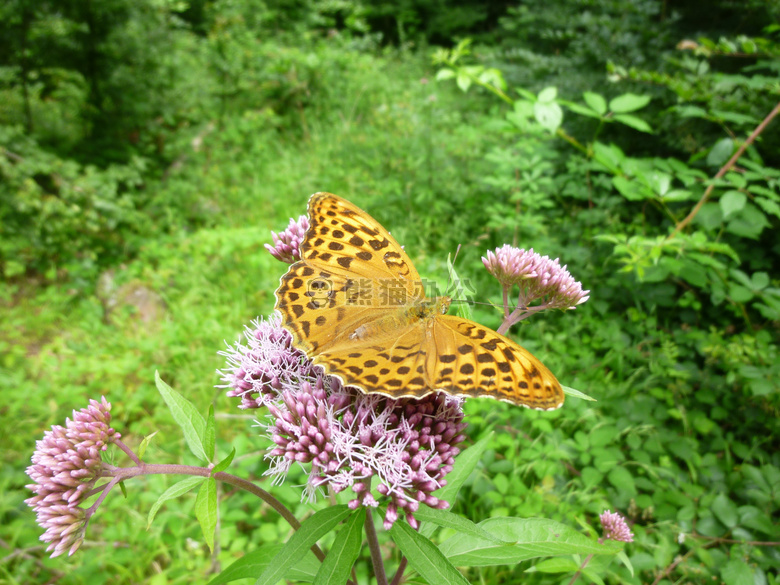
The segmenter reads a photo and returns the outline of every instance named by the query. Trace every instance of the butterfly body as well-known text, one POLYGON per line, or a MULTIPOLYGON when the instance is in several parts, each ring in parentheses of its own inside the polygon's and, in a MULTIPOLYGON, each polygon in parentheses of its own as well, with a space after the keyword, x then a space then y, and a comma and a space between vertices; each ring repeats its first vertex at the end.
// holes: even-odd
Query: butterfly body
POLYGON ((282 314, 284 326, 291 332, 294 344, 327 373, 367 393, 377 393, 394 398, 423 396, 439 390, 457 396, 485 396, 528 407, 544 410, 557 408, 563 403, 563 392, 556 378, 537 358, 511 340, 475 322, 446 314, 451 302, 449 296, 426 298, 422 281, 404 250, 377 221, 350 202, 329 193, 316 193, 309 201, 310 226, 301 245, 301 260, 293 264, 281 280, 276 293, 276 309, 282 314))

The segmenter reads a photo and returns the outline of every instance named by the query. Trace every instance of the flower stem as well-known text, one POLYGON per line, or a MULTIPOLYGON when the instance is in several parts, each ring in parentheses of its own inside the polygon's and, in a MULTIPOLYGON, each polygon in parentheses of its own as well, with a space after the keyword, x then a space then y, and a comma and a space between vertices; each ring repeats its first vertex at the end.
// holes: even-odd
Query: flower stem
POLYGON ((402 556, 397 570, 391 583, 391 585, 400 585, 403 577, 403 574, 408 563, 407 557, 402 556))
POLYGON ((381 552, 373 520, 372 509, 367 506, 366 514, 365 530, 370 551, 375 577, 377 581, 377 585, 388 585, 388 583, 384 568, 381 552))
MULTIPOLYGON (((173 475, 186 475, 208 477, 212 476, 218 480, 249 492, 263 500, 284 518, 294 530, 298 530, 301 525, 295 516, 279 501, 269 493, 248 480, 223 472, 213 474, 209 468, 203 467, 173 464, 148 464, 141 462, 138 466, 123 468, 105 464, 101 473, 101 477, 112 477, 108 489, 120 481, 139 476, 160 474, 173 475)), ((311 550, 321 562, 326 557, 318 546, 314 545, 311 550)), ((107 489, 105 485, 97 490, 107 489)))
POLYGON ((573 576, 568 585, 573 585, 578 579, 581 574, 582 569, 586 567, 594 555, 590 553, 583 562, 573 576))

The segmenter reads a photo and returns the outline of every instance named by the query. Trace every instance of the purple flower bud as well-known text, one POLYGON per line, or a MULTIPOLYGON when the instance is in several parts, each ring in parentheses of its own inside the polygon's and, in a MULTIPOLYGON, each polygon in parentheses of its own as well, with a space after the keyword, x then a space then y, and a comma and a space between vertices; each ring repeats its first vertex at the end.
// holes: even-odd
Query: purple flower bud
POLYGON ((600 519, 604 533, 604 539, 608 539, 630 543, 633 542, 633 535, 622 516, 618 513, 613 513, 608 510, 600 514, 600 519))
POLYGON ((583 291, 581 284, 574 279, 564 266, 560 266, 558 259, 552 260, 533 251, 515 248, 507 244, 493 252, 489 250, 482 260, 488 271, 501 283, 506 290, 517 284, 521 290, 518 303, 519 307, 529 307, 532 302, 541 299, 541 303, 536 309, 572 309, 588 300, 590 291, 583 291))
POLYGON ((300 216, 298 220, 290 219, 287 229, 279 234, 272 232, 272 237, 274 245, 265 244, 266 249, 277 259, 288 264, 292 264, 301 258, 300 251, 300 246, 304 239, 305 234, 309 226, 309 222, 307 216, 300 216))
POLYGON ((91 399, 88 406, 80 411, 73 411, 73 419, 66 419, 65 427, 55 426, 44 434, 44 438, 36 443, 36 449, 32 457, 32 464, 26 471, 34 483, 26 486, 36 495, 24 501, 36 512, 37 522, 45 531, 40 540, 50 543, 46 551, 53 551, 51 556, 55 557, 66 552, 71 555, 78 549, 83 541, 86 526, 85 511, 79 507, 95 484, 103 467, 100 452, 105 450, 109 444, 120 438, 120 434, 110 427, 110 405, 103 397, 100 402, 91 399))

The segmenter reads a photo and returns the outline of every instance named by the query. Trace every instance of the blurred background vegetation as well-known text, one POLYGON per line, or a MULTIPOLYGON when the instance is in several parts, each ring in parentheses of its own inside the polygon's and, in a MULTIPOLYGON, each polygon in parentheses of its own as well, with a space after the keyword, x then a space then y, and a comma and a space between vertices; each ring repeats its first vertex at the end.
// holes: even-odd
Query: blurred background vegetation
MULTIPOLYGON (((103 394, 112 402, 116 425, 131 445, 160 429, 145 457, 150 462, 192 462, 153 385, 154 370, 203 410, 212 402, 218 414, 220 453, 237 447, 236 473, 258 479, 266 468, 258 429, 216 385, 224 362, 217 354, 254 317, 271 313, 275 288, 285 268, 263 250, 270 233, 304 212, 309 193, 325 190, 347 197, 371 213, 407 248, 423 275, 443 277, 448 253, 463 244, 458 271, 476 285, 479 300, 500 301, 500 289, 483 271, 479 257, 506 242, 559 258, 592 294, 576 311, 531 319, 511 334, 546 363, 564 384, 591 394, 596 404, 571 399, 556 413, 530 412, 485 400, 467 402, 470 441, 493 432, 493 446, 453 509, 477 521, 495 515, 540 516, 591 527, 605 508, 627 515, 637 540, 626 549, 636 573, 616 564, 606 572, 606 583, 780 584, 780 417, 778 334, 780 311, 780 121, 769 122, 727 173, 717 173, 778 104, 780 87, 780 3, 776 0, 526 0, 485 2, 472 0, 6 0, 0 7, 0 406, 3 424, 0 484, 0 583, 206 583, 212 570, 263 543, 286 539, 287 526, 250 496, 224 491, 218 554, 209 556, 187 498, 167 505, 147 532, 145 514, 173 478, 145 478, 128 485, 128 500, 114 493, 91 522, 85 545, 73 558, 47 559, 26 497, 24 468, 42 431, 103 394)), ((560 583, 552 567, 523 565, 465 570, 472 583, 560 583)), ((306 513, 295 476, 273 491, 301 516, 306 513)), ((474 318, 495 328, 501 315, 483 308, 474 318)))

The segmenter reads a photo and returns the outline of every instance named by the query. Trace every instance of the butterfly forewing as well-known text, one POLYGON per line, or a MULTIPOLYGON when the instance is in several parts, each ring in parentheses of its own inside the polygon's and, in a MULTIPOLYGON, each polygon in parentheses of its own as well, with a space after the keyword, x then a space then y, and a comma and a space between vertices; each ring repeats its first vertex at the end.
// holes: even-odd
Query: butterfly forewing
POLYGON ((302 246, 302 260, 310 264, 329 268, 333 271, 343 270, 350 276, 380 281, 384 279, 394 280, 406 288, 409 295, 419 295, 420 277, 404 250, 386 230, 365 212, 349 202, 328 193, 317 193, 310 198, 309 207, 310 226, 302 246))

